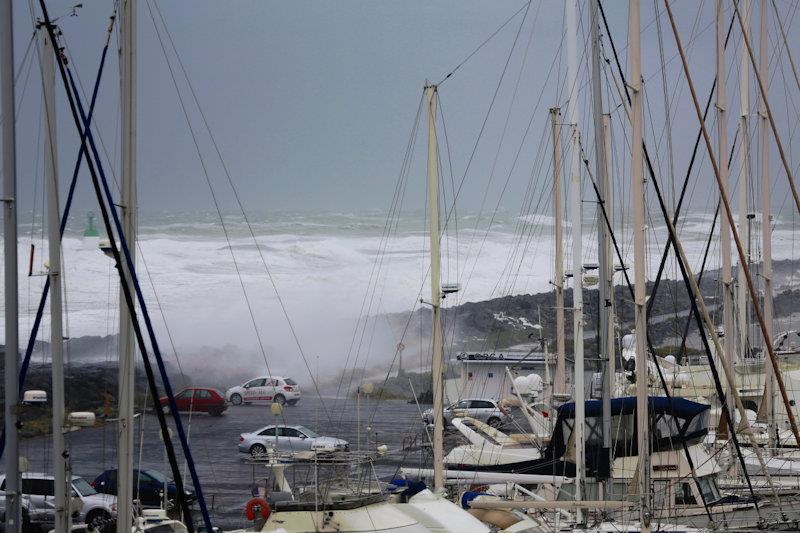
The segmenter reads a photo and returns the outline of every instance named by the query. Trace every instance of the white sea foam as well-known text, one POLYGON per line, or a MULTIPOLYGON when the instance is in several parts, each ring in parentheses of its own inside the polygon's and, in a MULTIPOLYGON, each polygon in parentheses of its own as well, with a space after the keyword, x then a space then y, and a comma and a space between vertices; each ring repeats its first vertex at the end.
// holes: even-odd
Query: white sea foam
MULTIPOLYGON (((180 354, 215 353, 216 364, 240 364, 244 361, 260 369, 264 365, 241 284, 246 290, 256 325, 273 372, 304 372, 293 337, 257 250, 263 254, 311 366, 332 369, 340 365, 348 349, 381 245, 384 215, 373 211, 362 215, 344 213, 287 216, 253 222, 258 249, 239 218, 226 218, 232 238, 229 249, 218 222, 203 214, 186 214, 142 221, 138 269, 147 304, 153 316, 163 350, 170 353, 162 312, 180 354), (231 255, 232 248, 241 277, 240 283, 231 255)), ((552 230, 549 216, 529 218, 525 222, 544 226, 528 239, 529 225, 522 240, 514 233, 520 226, 515 216, 498 220, 487 235, 481 227, 475 232, 473 223, 463 224, 458 238, 452 233, 443 239, 442 281, 462 283, 463 291, 447 299, 452 304, 506 295, 548 290, 552 274, 552 230)), ((110 259, 94 248, 87 249, 74 227, 63 241, 64 273, 69 336, 114 334, 117 329, 117 278, 110 259)), ((404 224, 386 246, 377 296, 368 309, 370 314, 407 311, 418 305, 419 297, 430 297, 427 282, 427 240, 421 219, 404 224)), ((20 283, 20 337, 25 345, 45 276, 26 276, 30 241, 23 239, 19 245, 20 283)), ((684 247, 697 269, 711 218, 694 215, 685 228, 684 247)), ((794 257, 792 226, 779 226, 775 234, 775 260, 794 257)), ((655 275, 667 231, 649 232, 649 276, 655 275)), ((385 328, 374 341, 373 350, 390 355, 401 333, 385 328)), ((586 227, 584 262, 596 262, 596 236, 586 227)), ((42 274, 47 245, 38 240, 33 274, 42 274)), ((627 262, 631 259, 632 245, 622 239, 627 262)), ((49 338, 47 313, 39 338, 49 338)), ((709 267, 715 267, 718 256, 712 252, 709 267)))

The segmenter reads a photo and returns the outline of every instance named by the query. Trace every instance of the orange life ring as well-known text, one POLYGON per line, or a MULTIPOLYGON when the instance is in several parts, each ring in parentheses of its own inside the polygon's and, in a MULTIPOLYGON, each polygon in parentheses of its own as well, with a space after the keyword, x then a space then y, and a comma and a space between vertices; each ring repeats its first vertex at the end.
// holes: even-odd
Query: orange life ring
POLYGON ((261 517, 265 520, 269 518, 271 511, 268 502, 263 498, 257 497, 249 500, 246 505, 245 511, 247 520, 251 521, 255 520, 256 516, 255 507, 259 507, 261 517))

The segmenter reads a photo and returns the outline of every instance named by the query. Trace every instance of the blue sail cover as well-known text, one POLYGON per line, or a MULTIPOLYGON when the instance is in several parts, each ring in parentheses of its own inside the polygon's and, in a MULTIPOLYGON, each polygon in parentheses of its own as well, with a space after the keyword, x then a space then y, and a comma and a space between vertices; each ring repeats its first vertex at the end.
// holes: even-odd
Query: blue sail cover
MULTIPOLYGON (((685 419, 691 419, 710 409, 710 406, 682 398, 672 398, 651 396, 647 399, 650 415, 669 414, 685 419)), ((632 414, 636 412, 637 397, 624 397, 611 399, 611 416, 617 415, 632 414)), ((586 417, 602 417, 602 400, 588 400, 584 402, 586 417)), ((575 402, 569 402, 562 405, 558 410, 558 417, 574 418, 575 410, 575 402)))

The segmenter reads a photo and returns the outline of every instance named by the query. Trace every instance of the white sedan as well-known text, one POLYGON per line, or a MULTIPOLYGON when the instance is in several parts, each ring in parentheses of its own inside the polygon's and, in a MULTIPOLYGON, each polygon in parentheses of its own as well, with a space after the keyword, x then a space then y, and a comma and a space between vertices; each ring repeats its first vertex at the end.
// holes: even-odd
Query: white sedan
POLYGON ((307 451, 329 452, 348 450, 348 442, 340 439, 318 435, 310 429, 300 425, 270 425, 250 433, 244 433, 240 435, 238 449, 239 453, 247 453, 255 457, 265 454, 269 448, 290 452, 307 451))

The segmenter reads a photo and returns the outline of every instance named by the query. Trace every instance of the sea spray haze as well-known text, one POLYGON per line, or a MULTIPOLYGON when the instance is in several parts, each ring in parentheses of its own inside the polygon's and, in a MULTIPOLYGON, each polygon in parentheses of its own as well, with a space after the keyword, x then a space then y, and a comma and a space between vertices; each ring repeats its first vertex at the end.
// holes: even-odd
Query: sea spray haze
MULTIPOLYGON (((230 243, 229 247, 216 214, 197 212, 141 215, 138 268, 147 304, 151 310, 163 350, 173 359, 172 340, 185 372, 222 387, 267 371, 290 376, 307 385, 310 371, 328 375, 339 373, 350 353, 350 365, 357 356, 359 366, 378 369, 387 366, 403 333, 395 321, 375 320, 357 330, 360 316, 407 312, 419 305, 419 297, 427 297, 427 240, 423 212, 403 213, 388 240, 382 239, 387 215, 378 210, 359 212, 288 212, 252 217, 255 242, 241 216, 225 216, 230 243), (275 292, 273 280, 294 327, 309 367, 304 363, 275 292), (261 254, 270 268, 272 282, 261 261, 261 254)), ((442 245, 444 282, 460 282, 463 290, 447 299, 446 305, 501 296, 547 291, 552 274, 552 229, 550 216, 521 217, 501 211, 488 229, 488 216, 476 223, 477 213, 467 212, 451 219, 442 245)), ((74 337, 114 335, 118 326, 118 285, 112 261, 102 254, 95 243, 82 238, 86 213, 74 215, 63 242, 67 336, 74 337)), ((28 214, 20 218, 29 224, 19 245, 21 323, 21 337, 27 338, 42 288, 46 243, 42 238, 40 222, 28 214), (35 244, 34 277, 27 274, 30 243, 35 244)), ((683 230, 688 252, 698 258, 712 217, 701 215, 688 218, 683 230)), ((408 331, 404 342, 411 357, 426 347, 425 331, 408 331)), ((656 267, 662 242, 655 227, 650 243, 651 273, 656 267)), ((71 357, 109 358, 107 343, 85 353, 71 353, 71 357)), ((791 225, 779 223, 774 240, 791 242, 791 225)), ((775 259, 792 258, 791 246, 777 246, 775 259)), ((48 319, 46 313, 39 339, 48 339, 48 319)), ((589 250, 585 261, 595 261, 589 250)))

